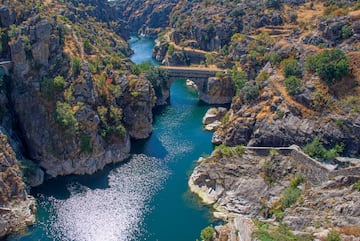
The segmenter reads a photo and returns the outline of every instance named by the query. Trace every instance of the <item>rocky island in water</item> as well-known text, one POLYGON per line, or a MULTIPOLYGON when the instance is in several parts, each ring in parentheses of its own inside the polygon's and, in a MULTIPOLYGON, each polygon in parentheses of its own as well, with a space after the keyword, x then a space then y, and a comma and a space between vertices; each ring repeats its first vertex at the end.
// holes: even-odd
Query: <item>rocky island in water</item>
MULTIPOLYGON (((197 92, 201 103, 210 106, 200 126, 213 133, 212 142, 215 146, 211 155, 200 157, 188 181, 189 188, 204 204, 212 207, 214 217, 222 221, 198 231, 202 240, 281 240, 360 240, 360 0, 225 0, 155 0, 151 1, 97 0, 2 0, 0 10, 0 239, 23 231, 35 224, 37 203, 30 189, 59 176, 93 174, 111 163, 126 161, 130 155, 133 142, 151 137, 155 109, 169 104, 171 83, 179 79, 189 79, 197 92), (155 39, 153 57, 163 66, 154 66, 148 63, 135 64, 129 59, 133 52, 127 41, 135 34, 155 39)), ((187 232, 187 226, 181 228, 181 232, 187 232)), ((81 240, 75 236, 71 240, 81 240)))

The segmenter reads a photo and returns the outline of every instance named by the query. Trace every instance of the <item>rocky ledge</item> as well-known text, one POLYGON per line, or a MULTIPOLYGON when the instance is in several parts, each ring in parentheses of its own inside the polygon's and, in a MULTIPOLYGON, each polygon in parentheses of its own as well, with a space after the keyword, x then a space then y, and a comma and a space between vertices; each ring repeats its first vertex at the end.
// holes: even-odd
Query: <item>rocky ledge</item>
POLYGON ((27 195, 17 160, 14 152, 8 143, 7 138, 1 131, 0 133, 0 239, 5 236, 12 233, 17 232, 35 223, 35 212, 36 210, 34 197, 27 195))
POLYGON ((200 197, 204 203, 212 205, 215 210, 214 216, 228 221, 226 225, 215 228, 215 240, 252 240, 252 233, 256 228, 252 219, 258 220, 276 226, 280 224, 286 224, 296 235, 319 238, 324 234, 332 230, 339 232, 344 240, 355 240, 354 232, 348 232, 348 230, 358 230, 360 221, 360 192, 356 189, 354 184, 360 180, 360 176, 358 171, 353 172, 354 167, 335 171, 328 167, 306 156, 297 147, 285 148, 247 148, 239 146, 235 147, 220 146, 206 159, 202 158, 198 161, 198 165, 191 176, 189 182, 190 189, 200 197), (293 203, 287 203, 288 193, 290 189, 298 195, 293 203), (314 179, 313 176, 322 177, 324 180, 314 179))

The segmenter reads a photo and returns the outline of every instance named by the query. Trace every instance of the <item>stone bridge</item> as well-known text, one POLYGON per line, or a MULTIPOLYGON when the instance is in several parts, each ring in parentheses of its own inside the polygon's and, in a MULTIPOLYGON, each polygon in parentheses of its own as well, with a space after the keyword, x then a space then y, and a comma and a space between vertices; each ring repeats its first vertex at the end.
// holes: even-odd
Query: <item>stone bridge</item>
POLYGON ((224 69, 211 68, 187 67, 181 66, 161 66, 160 68, 168 71, 168 79, 167 86, 163 86, 163 94, 165 98, 169 97, 170 93, 169 93, 171 85, 174 81, 181 79, 188 79, 194 82, 197 87, 199 98, 202 101, 209 104, 226 104, 231 103, 232 97, 234 96, 235 92, 233 84, 230 78, 223 77, 223 78, 215 77, 218 72, 226 73, 224 69))
POLYGON ((12 62, 7 60, 0 60, 0 76, 7 75, 9 75, 9 71, 12 67, 12 62))

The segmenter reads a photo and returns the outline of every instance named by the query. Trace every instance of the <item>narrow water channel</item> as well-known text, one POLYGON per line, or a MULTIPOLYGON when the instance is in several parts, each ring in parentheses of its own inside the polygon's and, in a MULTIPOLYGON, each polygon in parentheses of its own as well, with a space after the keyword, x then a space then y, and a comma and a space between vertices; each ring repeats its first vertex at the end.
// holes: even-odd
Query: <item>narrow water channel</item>
MULTIPOLYGON (((198 157, 204 154, 208 154, 212 151, 211 134, 202 130, 201 120, 208 107, 198 103, 196 91, 187 88, 183 79, 172 84, 170 105, 159 109, 155 110, 154 130, 150 138, 132 143, 132 156, 127 162, 108 166, 103 170, 89 176, 70 176, 57 178, 49 181, 32 191, 38 202, 37 224, 24 235, 9 238, 12 240, 64 240, 109 241, 116 240, 123 241, 127 240, 192 241, 199 237, 200 230, 211 223, 209 209, 199 204, 198 200, 188 192, 187 181, 198 157)), ((133 39, 129 42, 135 53, 131 59, 137 63, 151 60, 151 53, 153 46, 153 41, 146 39, 133 39)))

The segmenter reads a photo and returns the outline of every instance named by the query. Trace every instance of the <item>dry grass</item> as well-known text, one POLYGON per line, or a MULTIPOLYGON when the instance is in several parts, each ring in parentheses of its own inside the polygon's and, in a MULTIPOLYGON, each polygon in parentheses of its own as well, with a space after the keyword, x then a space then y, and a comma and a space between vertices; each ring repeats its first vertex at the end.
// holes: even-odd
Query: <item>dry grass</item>
POLYGON ((360 226, 345 226, 343 227, 337 228, 338 233, 347 235, 351 236, 360 237, 360 226))
POLYGON ((271 76, 268 81, 272 84, 276 91, 278 91, 281 96, 283 97, 286 102, 300 110, 302 114, 304 117, 308 116, 312 116, 316 113, 314 111, 299 103, 292 98, 293 97, 289 95, 283 83, 285 77, 278 75, 274 76, 271 76))

